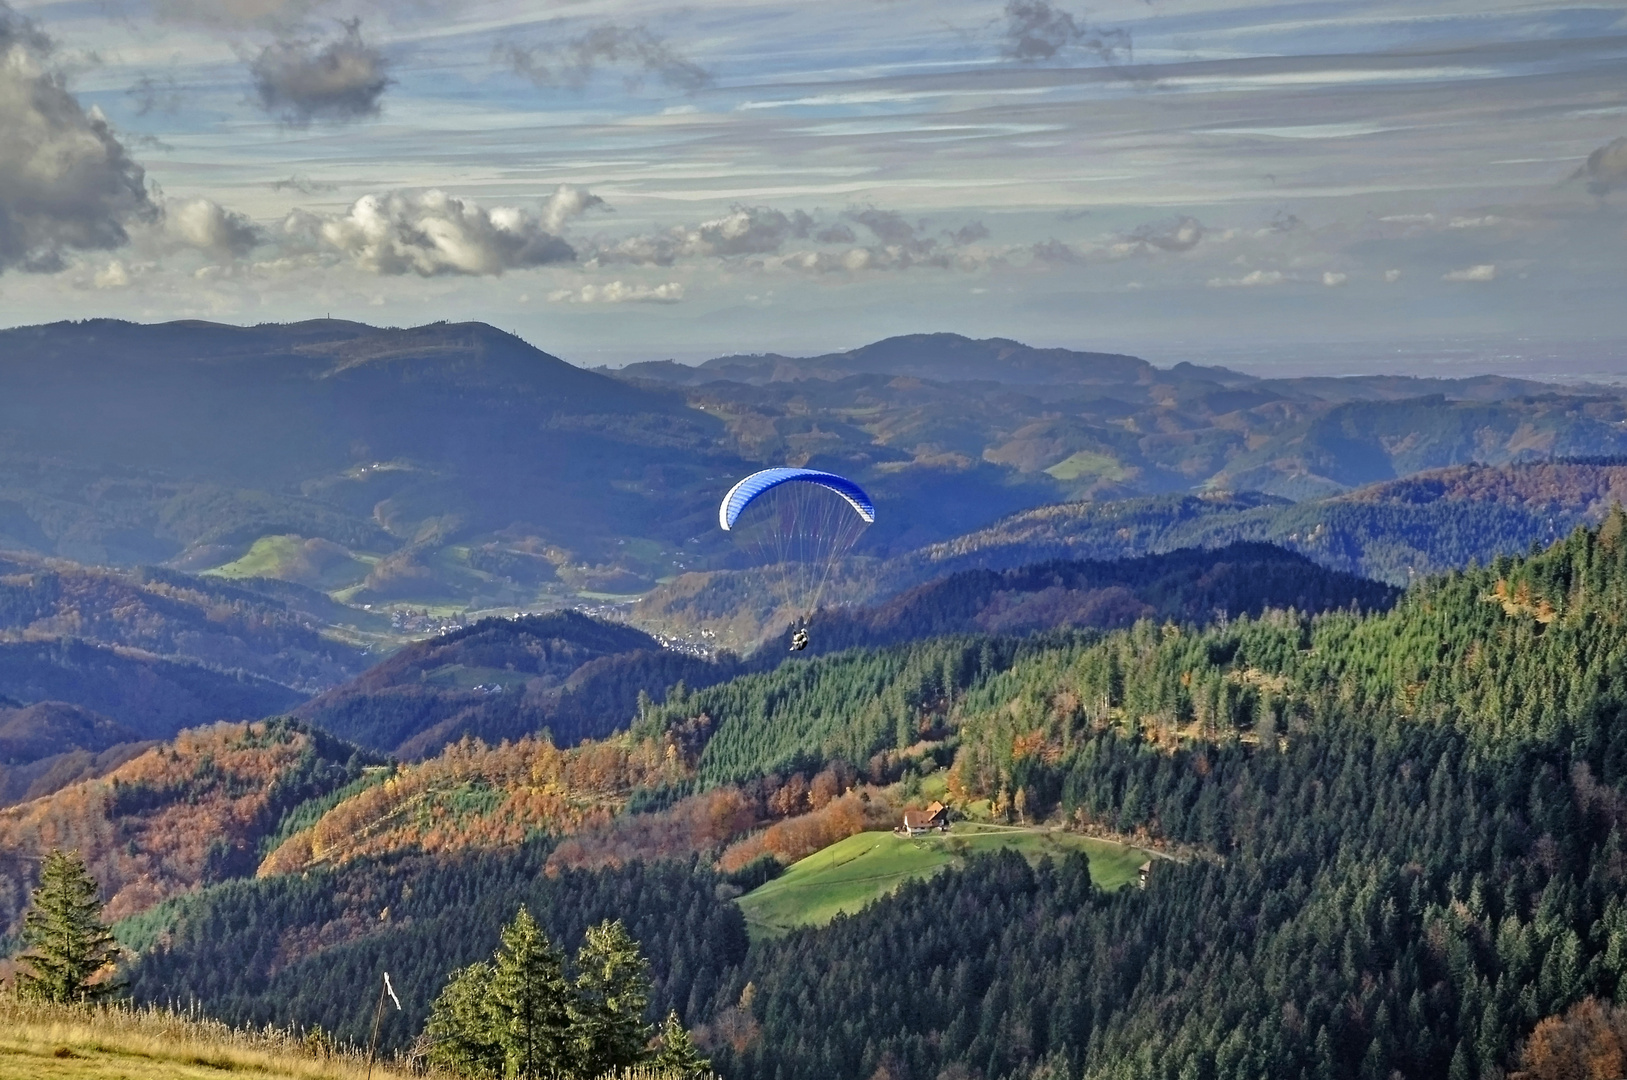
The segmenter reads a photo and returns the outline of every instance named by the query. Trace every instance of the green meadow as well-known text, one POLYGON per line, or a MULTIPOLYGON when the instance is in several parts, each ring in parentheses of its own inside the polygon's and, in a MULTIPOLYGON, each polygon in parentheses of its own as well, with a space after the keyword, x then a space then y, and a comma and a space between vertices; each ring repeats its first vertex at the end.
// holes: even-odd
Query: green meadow
POLYGON ((777 936, 797 927, 826 924, 838 914, 857 912, 872 901, 888 894, 906 880, 928 877, 971 856, 1006 849, 1016 850, 1035 862, 1047 854, 1056 859, 1071 851, 1084 851, 1090 861, 1092 879, 1100 889, 1114 889, 1136 880, 1138 866, 1152 856, 1139 848, 1060 831, 959 822, 949 833, 910 838, 887 832, 865 832, 844 839, 792 865, 780 876, 737 900, 753 936, 777 936))

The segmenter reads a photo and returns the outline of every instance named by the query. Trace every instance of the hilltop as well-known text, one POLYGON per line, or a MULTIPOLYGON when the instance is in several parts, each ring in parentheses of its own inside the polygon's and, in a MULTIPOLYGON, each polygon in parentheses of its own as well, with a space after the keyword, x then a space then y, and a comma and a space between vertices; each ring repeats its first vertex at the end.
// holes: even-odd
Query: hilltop
POLYGON ((677 682, 702 685, 724 679, 734 670, 733 659, 709 660, 664 648, 656 639, 630 626, 597 620, 573 611, 508 619, 491 619, 407 646, 358 677, 300 706, 295 714, 339 736, 406 758, 433 755, 443 745, 471 735, 493 742, 547 730, 563 746, 587 738, 601 738, 628 724, 642 693, 658 700, 677 682))

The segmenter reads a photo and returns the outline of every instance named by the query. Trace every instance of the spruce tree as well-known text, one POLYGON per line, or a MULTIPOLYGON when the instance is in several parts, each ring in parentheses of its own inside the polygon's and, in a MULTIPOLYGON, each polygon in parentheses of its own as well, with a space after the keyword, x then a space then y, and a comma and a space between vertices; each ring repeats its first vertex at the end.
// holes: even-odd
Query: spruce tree
POLYGON ((642 1058, 651 1033, 643 1017, 648 1006, 651 986, 647 963, 620 920, 606 921, 589 929, 576 957, 577 978, 570 1010, 578 1076, 592 1077, 633 1065, 642 1058))
POLYGON ((689 1034, 680 1021, 677 1013, 674 1009, 668 1015, 663 1025, 660 1038, 652 1063, 657 1071, 673 1080, 690 1080, 711 1073, 711 1061, 700 1054, 689 1034))
POLYGON ((564 974, 564 958, 522 905, 514 920, 503 929, 490 988, 497 1020, 496 1033, 506 1055, 506 1075, 524 1080, 571 1075, 573 1045, 569 1007, 572 989, 564 974))
POLYGON ((120 994, 123 987, 112 979, 95 980, 95 976, 116 961, 120 952, 108 925, 102 922, 98 887, 78 853, 53 850, 44 859, 39 883, 32 894, 21 937, 25 950, 21 959, 33 970, 18 973, 16 986, 23 997, 65 1004, 101 1000, 120 994))
POLYGON ((455 1075, 478 1080, 495 1080, 504 1074, 505 1054, 491 992, 495 968, 488 962, 480 962, 456 971, 434 1003, 426 1028, 431 1045, 428 1057, 430 1063, 455 1075))

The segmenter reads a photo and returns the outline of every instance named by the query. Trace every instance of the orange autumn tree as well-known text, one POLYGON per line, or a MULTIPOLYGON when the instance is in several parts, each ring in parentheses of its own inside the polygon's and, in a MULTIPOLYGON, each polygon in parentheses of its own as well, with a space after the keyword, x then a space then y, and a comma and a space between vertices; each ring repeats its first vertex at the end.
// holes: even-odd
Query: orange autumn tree
POLYGON ((1519 1069, 1510 1075, 1510 1080, 1618 1080, 1627 1074, 1627 1008, 1601 1002, 1591 996, 1574 1005, 1561 1016, 1551 1016, 1539 1022, 1522 1050, 1519 1069))

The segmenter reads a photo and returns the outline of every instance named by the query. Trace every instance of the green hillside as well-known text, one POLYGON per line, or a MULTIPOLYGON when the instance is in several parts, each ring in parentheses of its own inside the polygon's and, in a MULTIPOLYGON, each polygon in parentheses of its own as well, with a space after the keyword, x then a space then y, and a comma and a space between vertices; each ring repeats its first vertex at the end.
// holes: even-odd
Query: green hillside
POLYGON ((1137 880, 1137 867, 1152 855, 1134 847, 1058 831, 963 823, 955 823, 947 835, 937 833, 911 838, 888 832, 860 832, 792 865, 780 876, 747 893, 737 901, 754 936, 775 936, 802 926, 822 926, 839 914, 852 914, 897 889, 903 882, 932 876, 945 868, 965 866, 966 859, 1002 850, 1015 850, 1034 862, 1046 856, 1056 860, 1073 851, 1085 852, 1090 861, 1092 879, 1098 888, 1113 889, 1137 880))

